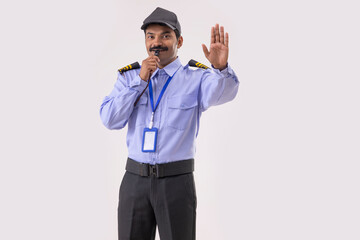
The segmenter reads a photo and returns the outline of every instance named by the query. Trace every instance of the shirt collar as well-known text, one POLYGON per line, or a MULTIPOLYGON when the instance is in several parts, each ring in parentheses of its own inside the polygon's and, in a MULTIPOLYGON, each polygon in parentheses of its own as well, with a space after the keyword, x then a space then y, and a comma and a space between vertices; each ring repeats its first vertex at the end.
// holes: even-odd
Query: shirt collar
POLYGON ((180 59, 177 57, 175 60, 163 68, 165 71, 169 76, 173 76, 177 70, 178 70, 181 65, 180 59))
MULTIPOLYGON (((163 68, 163 69, 166 73, 169 76, 173 76, 177 70, 178 70, 181 65, 182 67, 182 65, 179 58, 177 57, 175 60, 163 68)), ((159 70, 160 69, 157 69, 152 76, 155 76, 159 70)))

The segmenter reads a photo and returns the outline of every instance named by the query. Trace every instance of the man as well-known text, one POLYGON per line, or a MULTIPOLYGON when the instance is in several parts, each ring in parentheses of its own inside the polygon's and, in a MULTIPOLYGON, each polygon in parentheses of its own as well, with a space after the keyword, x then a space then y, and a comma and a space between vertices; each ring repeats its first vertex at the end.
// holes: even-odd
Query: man
POLYGON ((235 74, 228 64, 228 33, 224 34, 224 28, 216 24, 211 30, 210 50, 203 44, 203 52, 212 65, 212 70, 199 63, 195 64, 203 68, 194 70, 190 69, 188 65, 182 66, 176 52, 182 45, 181 27, 176 15, 172 12, 158 7, 145 19, 141 28, 145 34, 145 44, 148 56, 142 63, 141 68, 132 65, 120 70, 117 81, 113 90, 103 101, 100 111, 101 118, 105 126, 110 129, 120 129, 128 125, 127 141, 128 151, 128 157, 125 174, 120 187, 118 214, 119 240, 150 240, 155 238, 155 230, 157 224, 161 240, 195 240, 196 196, 193 174, 195 147, 195 141, 199 128, 199 120, 202 112, 206 110, 211 106, 221 104, 232 100, 236 95, 239 83, 235 74))

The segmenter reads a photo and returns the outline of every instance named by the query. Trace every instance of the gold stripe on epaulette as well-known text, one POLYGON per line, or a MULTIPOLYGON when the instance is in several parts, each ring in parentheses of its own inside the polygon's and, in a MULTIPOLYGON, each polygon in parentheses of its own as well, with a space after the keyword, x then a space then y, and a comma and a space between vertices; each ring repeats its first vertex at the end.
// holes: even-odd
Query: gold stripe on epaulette
POLYGON ((199 62, 198 63, 197 61, 196 66, 200 68, 208 69, 209 68, 205 65, 199 62))
POLYGON ((140 68, 140 66, 138 62, 134 62, 134 63, 128 65, 122 68, 121 68, 117 70, 121 73, 123 73, 129 70, 140 68))
POLYGON ((118 70, 121 72, 121 73, 128 70, 132 69, 132 66, 130 65, 128 65, 118 70))

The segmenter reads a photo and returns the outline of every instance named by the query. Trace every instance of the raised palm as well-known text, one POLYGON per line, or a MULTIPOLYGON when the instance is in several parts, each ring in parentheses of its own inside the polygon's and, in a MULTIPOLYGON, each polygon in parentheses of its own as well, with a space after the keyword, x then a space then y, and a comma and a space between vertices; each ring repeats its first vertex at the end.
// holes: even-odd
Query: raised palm
POLYGON ((221 70, 225 68, 226 68, 228 59, 229 47, 228 48, 229 41, 229 37, 228 33, 224 34, 224 28, 222 25, 219 29, 219 24, 216 24, 215 26, 211 28, 211 33, 210 52, 204 43, 202 45, 205 56, 214 67, 221 70))

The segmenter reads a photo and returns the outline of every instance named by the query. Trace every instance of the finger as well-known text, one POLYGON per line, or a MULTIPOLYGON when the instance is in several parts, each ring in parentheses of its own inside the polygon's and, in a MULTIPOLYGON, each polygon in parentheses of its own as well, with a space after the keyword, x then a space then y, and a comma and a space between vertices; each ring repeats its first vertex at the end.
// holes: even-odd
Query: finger
POLYGON ((215 43, 215 30, 213 26, 211 29, 211 40, 210 44, 213 43, 215 43))
POLYGON ((155 59, 151 59, 153 60, 149 61, 149 65, 154 66, 156 66, 158 61, 155 59))
POLYGON ((159 58, 155 56, 151 56, 148 60, 147 62, 152 65, 156 65, 157 67, 157 65, 160 61, 160 59, 159 58))
POLYGON ((157 62, 156 60, 156 67, 157 69, 160 65, 160 58, 157 62))
POLYGON ((217 23, 215 26, 215 42, 219 42, 220 41, 219 38, 220 38, 219 31, 219 26, 217 23))
POLYGON ((160 62, 160 58, 158 56, 152 55, 154 56, 151 56, 153 60, 157 61, 155 62, 160 62))
POLYGON ((153 67, 157 67, 158 65, 158 60, 157 62, 154 58, 153 61, 152 60, 149 64, 149 66, 153 67))
POLYGON ((205 44, 202 44, 203 51, 206 58, 208 58, 209 54, 210 54, 205 44))
POLYGON ((148 72, 150 73, 154 72, 157 68, 157 66, 151 66, 150 68, 149 66, 148 72))
POLYGON ((143 63, 143 65, 147 67, 147 68, 151 68, 155 66, 157 66, 157 62, 156 59, 149 59, 149 60, 143 63))
POLYGON ((153 72, 155 72, 158 67, 157 66, 153 66, 155 67, 152 67, 150 71, 153 72))
POLYGON ((154 55, 152 55, 147 58, 150 60, 157 60, 155 61, 159 60, 159 57, 154 55))
POLYGON ((157 56, 153 56, 152 60, 151 58, 152 62, 151 60, 151 65, 154 70, 159 67, 160 60, 157 56))
POLYGON ((225 46, 228 47, 229 45, 229 35, 226 31, 225 40, 225 46))
POLYGON ((223 45, 224 43, 224 28, 222 25, 220 28, 220 41, 223 45))

